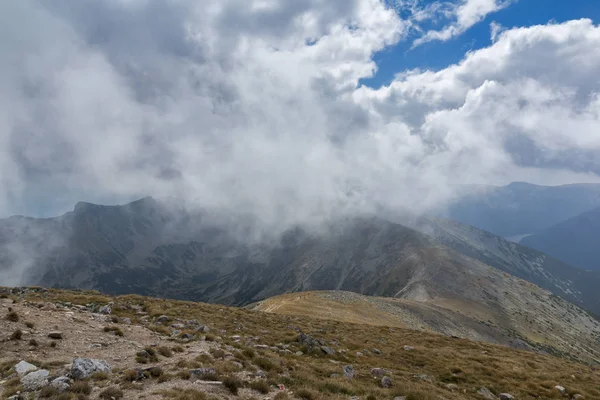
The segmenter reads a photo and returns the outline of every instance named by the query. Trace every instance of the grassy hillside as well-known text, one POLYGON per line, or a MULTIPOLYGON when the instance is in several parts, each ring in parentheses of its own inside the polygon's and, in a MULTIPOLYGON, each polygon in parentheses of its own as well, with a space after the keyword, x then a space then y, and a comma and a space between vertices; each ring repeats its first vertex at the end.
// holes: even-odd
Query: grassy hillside
POLYGON ((20 359, 43 362, 54 374, 77 353, 79 357, 105 358, 114 365, 112 373, 97 380, 89 379, 90 394, 72 393, 60 398, 98 398, 107 389, 121 390, 125 398, 166 399, 218 399, 241 398, 308 399, 347 399, 351 396, 367 399, 392 399, 397 396, 405 396, 409 399, 480 399, 479 391, 485 387, 494 394, 509 393, 518 399, 569 398, 577 394, 586 399, 600 399, 600 373, 592 367, 558 358, 504 347, 402 328, 312 318, 299 315, 281 315, 216 305, 133 296, 110 297, 94 292, 13 289, 1 291, 1 313, 8 315, 8 306, 21 317, 16 321, 7 319, 0 326, 0 358, 4 399, 19 386, 10 378, 11 366, 20 359), (168 324, 193 320, 210 327, 210 332, 183 339, 186 329, 175 329, 168 324), (217 386, 201 380, 191 383, 188 369, 198 367, 215 367, 217 386), (161 373, 133 383, 128 380, 133 369, 159 366, 161 373), (148 346, 158 349, 167 347, 177 352, 163 356, 157 353, 155 359, 140 359, 138 346, 148 346), (298 341, 300 331, 322 342, 331 354, 298 341), (106 317, 108 322, 96 322, 97 315, 89 312, 112 302, 112 314, 106 317), (52 348, 47 332, 59 328, 65 336, 52 348), (391 378, 392 386, 384 389, 378 371, 391 378), (106 347, 91 350, 87 339, 106 343, 106 347), (354 377, 344 378, 343 366, 353 366, 354 377), (9 339, 17 328, 24 333, 21 339, 9 339), (557 384, 565 387, 565 395, 554 389, 557 384), (159 316, 168 317, 168 323, 159 323, 159 316), (238 395, 233 394, 232 386, 239 385, 238 395), (264 371, 264 377, 257 378, 258 369, 264 371), (123 324, 123 318, 131 318, 131 324, 123 324), (192 390, 200 394, 186 394, 185 390, 192 390), (37 340, 37 346, 31 346, 31 340, 37 340), (278 389, 279 384, 285 385, 285 390, 278 389), (115 334, 120 329, 123 336, 115 334))

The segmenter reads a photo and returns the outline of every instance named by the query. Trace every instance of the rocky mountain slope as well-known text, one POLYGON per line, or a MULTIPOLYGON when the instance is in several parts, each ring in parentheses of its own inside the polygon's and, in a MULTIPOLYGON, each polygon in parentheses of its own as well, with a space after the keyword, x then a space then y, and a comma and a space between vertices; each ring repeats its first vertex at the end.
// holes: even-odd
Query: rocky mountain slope
POLYGON ((596 208, 586 212, 531 235, 522 239, 520 243, 524 245, 537 249, 570 264, 584 269, 600 271, 600 208, 596 208))
POLYGON ((136 399, 215 400, 238 399, 333 399, 417 399, 428 400, 451 399, 537 399, 541 398, 600 399, 599 372, 593 367, 550 356, 420 331, 260 312, 214 305, 131 296, 110 297, 94 292, 51 290, 36 288, 0 288, 0 395, 4 399, 46 398, 51 399, 136 399))
POLYGON ((262 311, 287 315, 302 315, 348 322, 361 323, 383 326, 394 326, 438 333, 519 348, 563 355, 588 362, 600 363, 600 323, 567 302, 542 290, 515 279, 518 284, 525 285, 529 290, 518 291, 518 296, 505 295, 497 298, 497 303, 490 307, 479 304, 473 304, 457 298, 449 299, 440 298, 427 302, 381 297, 365 296, 350 292, 334 291, 304 292, 281 295, 257 303, 248 307, 262 311))
POLYGON ((557 186, 542 186, 519 182, 515 182, 505 186, 498 187, 494 186, 472 185, 459 188, 459 196, 447 209, 440 211, 440 215, 456 221, 482 229, 504 237, 529 234, 542 230, 567 219, 600 206, 600 184, 577 184, 557 186))
POLYGON ((590 311, 596 315, 600 315, 600 297, 597 289, 600 285, 600 273, 588 271, 570 266, 537 250, 520 245, 479 229, 450 220, 439 218, 420 217, 406 222, 413 228, 433 238, 437 241, 461 253, 513 275, 529 281, 590 311))
POLYGON ((244 224, 207 213, 193 213, 146 198, 123 206, 103 206, 81 203, 71 212, 54 219, 11 218, 0 222, 0 275, 2 284, 10 284, 17 269, 22 283, 46 286, 97 289, 110 293, 134 293, 227 304, 242 305, 287 292, 314 290, 344 290, 370 295, 429 301, 441 298, 495 307, 506 291, 516 296, 523 290, 498 269, 531 281, 594 312, 600 311, 597 275, 570 268, 538 253, 476 230, 465 231, 465 227, 437 221, 435 227, 421 228, 428 236, 400 224, 370 217, 333 221, 316 232, 293 228, 273 242, 244 242, 244 224))

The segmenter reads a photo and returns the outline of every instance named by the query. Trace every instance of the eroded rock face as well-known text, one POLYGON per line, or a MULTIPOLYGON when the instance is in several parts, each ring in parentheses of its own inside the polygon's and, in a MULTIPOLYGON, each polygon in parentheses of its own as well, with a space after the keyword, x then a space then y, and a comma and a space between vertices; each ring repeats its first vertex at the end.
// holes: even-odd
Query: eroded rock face
POLYGON ((90 376, 96 372, 111 372, 111 367, 106 361, 97 359, 77 358, 73 360, 71 371, 71 377, 74 379, 84 379, 90 376))

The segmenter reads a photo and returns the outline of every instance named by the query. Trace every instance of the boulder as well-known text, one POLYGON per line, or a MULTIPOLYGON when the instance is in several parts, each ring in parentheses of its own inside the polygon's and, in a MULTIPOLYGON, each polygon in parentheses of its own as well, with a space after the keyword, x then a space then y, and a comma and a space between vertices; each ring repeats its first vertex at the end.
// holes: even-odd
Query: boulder
POLYGON ((389 388, 393 386, 393 383, 390 377, 386 376, 385 376, 381 379, 380 384, 380 386, 384 388, 389 388))
POLYGON ((38 369, 38 367, 25 361, 20 361, 20 362, 16 364, 14 368, 16 372, 20 377, 25 375, 31 372, 39 370, 38 369))
POLYGON ((111 372, 111 367, 106 361, 97 359, 77 358, 73 360, 71 368, 71 377, 74 379, 84 379, 90 377, 93 373, 98 372, 111 372))
POLYGON ((21 383, 26 391, 32 391, 39 390, 44 387, 48 385, 49 371, 45 370, 38 370, 29 373, 21 378, 21 383))
POLYGON ((310 335, 302 333, 300 333, 298 337, 298 342, 302 345, 306 346, 309 352, 310 351, 314 348, 319 348, 324 344, 321 340, 317 339, 310 335))

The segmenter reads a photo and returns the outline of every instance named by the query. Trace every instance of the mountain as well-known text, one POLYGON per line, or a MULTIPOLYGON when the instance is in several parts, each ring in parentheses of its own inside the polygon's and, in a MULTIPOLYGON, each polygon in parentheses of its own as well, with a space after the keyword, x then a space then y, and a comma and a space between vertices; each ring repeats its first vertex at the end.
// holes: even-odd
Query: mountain
POLYGON ((520 243, 524 245, 537 249, 565 262, 578 267, 586 269, 600 271, 600 207, 599 207, 559 223, 522 239, 520 243))
POLYGON ((600 296, 597 289, 600 285, 600 272, 594 271, 588 271, 570 266, 544 253, 510 241, 482 230, 458 222, 440 218, 421 217, 405 222, 411 227, 433 238, 440 243, 449 247, 459 252, 505 272, 533 283, 600 316, 600 296))
MULTIPOLYGON (((555 265, 540 253, 523 253, 521 247, 514 247, 509 257, 502 253, 488 259, 493 266, 477 259, 487 260, 489 249, 479 248, 480 238, 469 247, 456 245, 439 234, 426 235, 406 226, 375 217, 355 217, 330 221, 317 229, 291 228, 275 240, 245 241, 251 222, 202 211, 192 213, 174 205, 147 198, 122 206, 102 206, 79 202, 72 212, 50 220, 16 217, 0 221, 1 285, 14 278, 15 270, 21 271, 20 278, 26 285, 94 289, 113 294, 133 293, 178 299, 213 302, 230 305, 245 305, 284 293, 321 290, 339 290, 374 296, 396 298, 443 308, 437 325, 444 326, 451 318, 449 312, 460 313, 468 326, 482 322, 493 325, 492 332, 470 329, 483 339, 523 348, 552 349, 588 359, 597 359, 598 322, 577 305, 595 312, 599 311, 596 275, 589 275, 586 286, 580 284, 576 269, 560 272, 564 264, 555 265), (554 297, 549 292, 518 278, 519 274, 549 286, 558 294, 573 301, 575 305, 554 297)), ((510 245, 491 234, 491 240, 510 245)))
POLYGON ((537 232, 550 227, 555 224, 600 206, 600 184, 577 184, 557 186, 540 186, 527 183, 516 182, 503 187, 476 185, 459 187, 457 199, 444 210, 439 212, 440 216, 482 229, 503 237, 517 237, 537 232))
POLYGON ((515 281, 525 285, 531 290, 518 290, 518 296, 505 295, 497 297, 497 305, 487 308, 476 304, 449 299, 437 298, 426 302, 395 298, 366 296, 351 292, 329 291, 291 293, 273 297, 249 306, 253 310, 286 315, 301 315, 344 322, 403 328, 466 338, 472 340, 505 345, 512 347, 573 356, 577 359, 595 362, 599 361, 600 325, 575 307, 543 290, 515 279, 515 281), (564 323, 568 318, 569 324, 564 323))

